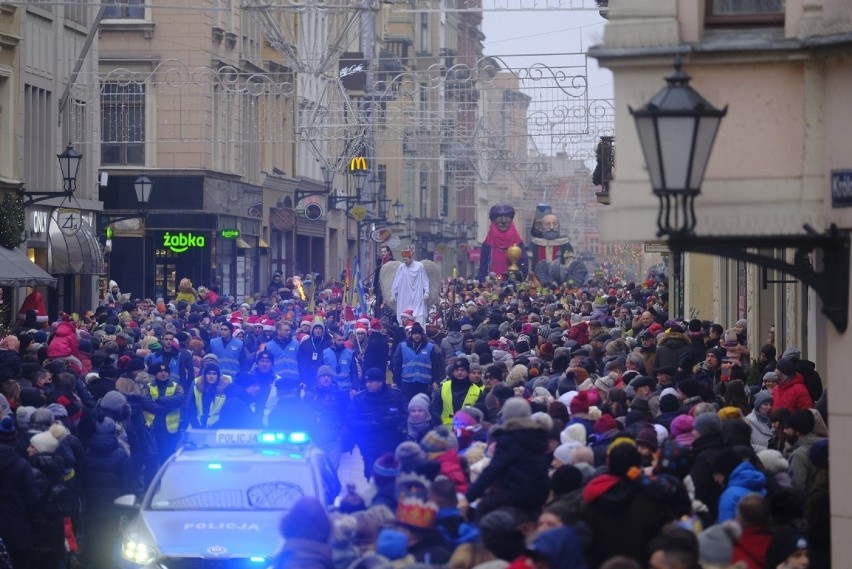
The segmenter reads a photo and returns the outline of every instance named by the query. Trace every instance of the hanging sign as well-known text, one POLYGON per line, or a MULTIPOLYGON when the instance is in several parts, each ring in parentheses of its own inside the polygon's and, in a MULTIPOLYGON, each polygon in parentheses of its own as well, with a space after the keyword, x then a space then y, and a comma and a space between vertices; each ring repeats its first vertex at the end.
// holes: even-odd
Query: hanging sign
POLYGON ((79 209, 69 208, 60 208, 57 212, 57 223, 62 233, 67 236, 75 235, 80 229, 82 222, 82 216, 79 209))
POLYGON ((222 229, 220 232, 220 236, 225 239, 235 239, 239 238, 241 234, 238 229, 222 229))

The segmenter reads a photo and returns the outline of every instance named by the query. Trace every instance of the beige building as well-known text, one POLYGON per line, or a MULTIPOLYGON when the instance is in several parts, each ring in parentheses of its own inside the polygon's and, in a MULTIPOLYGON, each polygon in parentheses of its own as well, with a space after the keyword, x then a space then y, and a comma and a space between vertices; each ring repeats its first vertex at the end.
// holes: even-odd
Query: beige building
MULTIPOLYGON (((0 148, 0 192, 13 192, 22 188, 33 193, 26 201, 46 192, 56 192, 60 197, 63 183, 57 157, 69 143, 84 156, 77 176, 75 198, 54 197, 29 204, 25 211, 25 239, 19 248, 34 262, 57 279, 55 287, 39 287, 52 315, 60 310, 81 312, 96 304, 99 278, 103 271, 103 257, 93 229, 100 204, 97 199, 95 182, 100 150, 92 141, 96 138, 98 109, 79 95, 86 91, 97 61, 97 40, 88 47, 86 37, 96 11, 85 5, 63 5, 52 3, 4 4, 0 5, 0 148), (67 219, 60 214, 60 208, 76 210, 65 234, 60 227, 67 219), (69 82, 79 58, 80 74, 71 89, 69 82)), ((10 288, 8 299, 15 311, 31 288, 10 288)))
MULTIPOLYGON (((852 228, 852 210, 841 180, 852 165, 849 154, 852 114, 848 113, 852 71, 847 57, 852 50, 852 5, 842 0, 737 3, 737 13, 730 12, 732 3, 713 0, 698 3, 674 0, 647 1, 611 0, 603 42, 589 52, 613 72, 616 104, 617 175, 611 191, 611 206, 600 213, 603 239, 655 241, 657 200, 653 197, 635 126, 627 107, 639 108, 663 87, 676 53, 683 54, 685 71, 693 77, 691 85, 718 108, 728 106, 712 152, 700 196, 696 200, 696 235, 803 235, 805 223, 821 234, 832 222, 845 230, 852 228)), ((845 434, 852 431, 852 399, 843 385, 851 332, 838 329, 821 313, 823 299, 790 277, 756 267, 713 257, 686 255, 682 285, 684 313, 732 325, 736 318, 748 317, 750 346, 754 355, 774 324, 776 348, 800 347, 806 357, 814 362, 831 394, 829 401, 832 435, 832 566, 843 567, 852 556, 852 545, 842 537, 852 532, 852 503, 841 487, 852 458, 842 451, 845 434)), ((837 274, 837 267, 824 267, 823 278, 849 281, 848 264, 844 274, 837 274)), ((775 249, 766 254, 791 259, 792 251, 775 249)), ((848 290, 840 301, 848 307, 848 290)))

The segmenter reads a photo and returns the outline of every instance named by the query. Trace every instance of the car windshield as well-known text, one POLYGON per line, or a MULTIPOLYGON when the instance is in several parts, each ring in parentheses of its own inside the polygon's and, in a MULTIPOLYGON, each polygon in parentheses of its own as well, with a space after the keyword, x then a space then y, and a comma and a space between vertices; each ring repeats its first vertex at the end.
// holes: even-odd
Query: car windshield
POLYGON ((173 463, 163 474, 150 501, 150 510, 206 511, 232 510, 289 510, 302 496, 315 494, 311 471, 308 462, 271 464, 267 462, 251 461, 237 461, 203 462, 190 461, 173 463))

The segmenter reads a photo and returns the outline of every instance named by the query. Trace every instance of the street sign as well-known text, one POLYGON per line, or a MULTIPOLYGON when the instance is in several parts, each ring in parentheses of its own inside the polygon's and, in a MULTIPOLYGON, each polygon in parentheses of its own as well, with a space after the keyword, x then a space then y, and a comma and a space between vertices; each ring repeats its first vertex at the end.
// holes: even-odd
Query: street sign
POLYGON ((366 218, 367 214, 367 210, 364 206, 360 205, 355 205, 351 210, 350 214, 353 219, 358 222, 362 221, 366 218))
POLYGON ((831 170, 831 186, 832 208, 852 207, 852 170, 831 170))
POLYGON ((650 253, 669 254, 671 251, 667 244, 663 243, 644 243, 644 253, 650 253))
POLYGON ((69 208, 59 208, 57 214, 57 223, 62 233, 67 236, 75 235, 80 229, 82 222, 82 217, 79 209, 69 208))
POLYGON ((324 211, 322 206, 317 203, 310 203, 305 206, 304 214, 306 219, 313 221, 319 220, 323 215, 324 211))
POLYGON ((390 229, 386 227, 381 227, 383 228, 378 228, 371 232, 370 237, 371 240, 377 243, 384 243, 388 241, 391 237, 392 233, 390 229))

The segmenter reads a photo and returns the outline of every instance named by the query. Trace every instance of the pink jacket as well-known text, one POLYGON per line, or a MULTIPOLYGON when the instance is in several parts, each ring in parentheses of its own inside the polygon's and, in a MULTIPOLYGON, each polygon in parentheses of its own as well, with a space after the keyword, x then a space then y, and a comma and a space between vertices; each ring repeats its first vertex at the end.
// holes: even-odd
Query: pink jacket
POLYGON ((72 322, 62 321, 57 326, 56 331, 48 346, 47 353, 47 358, 61 358, 71 356, 77 357, 78 353, 78 339, 76 334, 76 330, 72 322))

